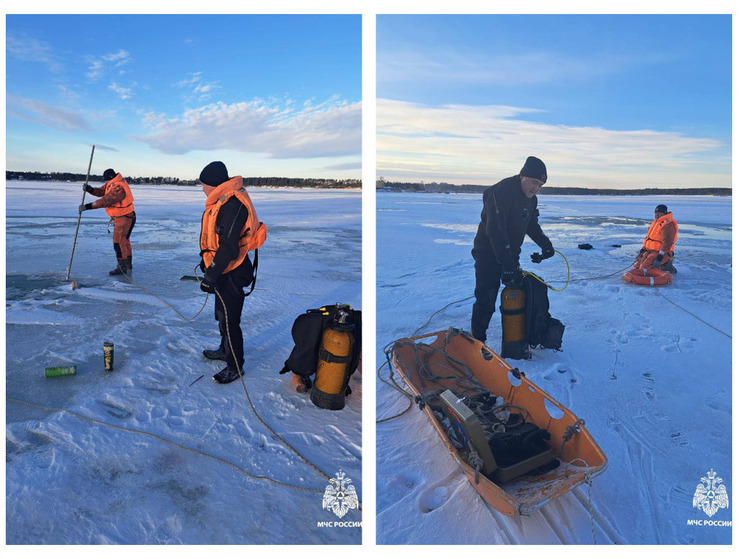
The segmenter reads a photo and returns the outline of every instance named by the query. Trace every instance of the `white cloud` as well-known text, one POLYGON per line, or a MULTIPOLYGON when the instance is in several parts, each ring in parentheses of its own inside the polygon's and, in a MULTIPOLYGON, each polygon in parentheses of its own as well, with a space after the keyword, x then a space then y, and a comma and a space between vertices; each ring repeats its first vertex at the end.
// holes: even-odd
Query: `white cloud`
POLYGON ((79 93, 73 89, 62 84, 58 84, 57 88, 61 97, 69 102, 76 102, 80 97, 79 93))
POLYGON ((103 74, 104 62, 100 60, 94 59, 93 60, 89 60, 90 64, 88 73, 85 75, 92 80, 96 80, 100 78, 103 74))
POLYGON ((6 38, 6 49, 7 55, 21 60, 33 62, 39 62, 47 65, 50 71, 57 73, 62 72, 63 66, 57 58, 48 44, 31 37, 25 34, 8 34, 6 38))
POLYGON ((96 144, 96 150, 110 151, 113 152, 119 152, 120 150, 116 148, 109 146, 101 144, 96 144))
POLYGON ((133 89, 125 87, 119 85, 115 82, 112 82, 108 87, 108 89, 113 91, 121 98, 119 99, 125 100, 131 98, 133 94, 133 89))
POLYGON ((90 124, 80 113, 31 99, 12 96, 7 96, 7 107, 8 115, 56 129, 69 132, 83 130, 87 130, 91 128, 90 124))
MULTIPOLYGON (((116 68, 120 68, 132 61, 130 54, 126 51, 120 49, 118 52, 103 55, 97 57, 91 56, 87 57, 89 65, 88 73, 86 75, 88 78, 95 81, 103 78, 116 68)), ((121 75, 123 72, 120 70, 116 73, 121 75)))
POLYGON ((515 53, 454 50, 447 48, 422 52, 415 48, 402 48, 394 52, 381 52, 378 57, 376 79, 379 84, 432 83, 447 84, 498 84, 502 87, 518 85, 534 85, 542 83, 566 83, 570 81, 584 81, 620 73, 641 62, 646 65, 668 61, 666 56, 647 52, 643 58, 616 53, 591 52, 578 57, 557 51, 536 49, 530 52, 515 53))
POLYGON ((202 77, 202 72, 194 72, 186 78, 176 83, 176 87, 190 89, 190 94, 185 101, 200 103, 206 102, 215 91, 221 89, 216 81, 210 82, 204 81, 202 77))
POLYGON ((514 107, 445 105, 434 107, 379 98, 377 106, 377 173, 389 180, 442 181, 457 183, 489 184, 519 171, 527 155, 534 155, 543 159, 548 167, 549 185, 570 186, 645 187, 684 186, 731 186, 730 158, 722 153, 725 147, 714 139, 690 137, 678 133, 649 130, 611 130, 602 128, 552 125, 521 120, 520 116, 534 110, 514 107))
POLYGON ((189 77, 176 83, 176 87, 182 87, 189 86, 195 84, 201 80, 201 72, 196 72, 191 74, 189 77))
POLYGON ((113 63, 114 67, 118 67, 122 66, 127 63, 131 60, 129 53, 125 51, 120 49, 117 53, 114 53, 102 56, 102 59, 108 62, 113 63))
POLYGON ((149 134, 134 137, 161 152, 169 154, 183 154, 195 150, 230 150, 240 152, 265 154, 272 158, 314 158, 359 154, 361 150, 361 103, 349 104, 337 101, 331 101, 304 108, 299 112, 289 111, 285 106, 271 105, 259 100, 227 104, 221 102, 186 111, 178 118, 169 118, 163 114, 148 113, 143 116, 143 125, 153 131, 149 134))

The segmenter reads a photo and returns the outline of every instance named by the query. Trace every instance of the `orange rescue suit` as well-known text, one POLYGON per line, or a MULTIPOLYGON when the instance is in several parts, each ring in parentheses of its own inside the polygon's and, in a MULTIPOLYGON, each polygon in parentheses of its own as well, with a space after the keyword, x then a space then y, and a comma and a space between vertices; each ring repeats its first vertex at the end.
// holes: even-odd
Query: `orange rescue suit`
POLYGON ((670 253, 674 252, 678 231, 678 227, 677 223, 673 218, 670 211, 659 218, 653 221, 649 228, 643 244, 643 249, 650 251, 670 253))
POLYGON ((118 186, 122 188, 125 193, 125 197, 120 201, 110 206, 106 206, 105 209, 106 213, 111 217, 119 217, 130 213, 134 211, 134 200, 129 186, 120 173, 118 173, 114 178, 109 181, 103 186, 104 190, 104 197, 112 189, 118 186))
POLYGON ((211 265, 219 245, 216 223, 218 214, 221 208, 230 198, 235 196, 248 210, 248 216, 239 241, 239 255, 229 263, 222 273, 224 274, 237 268, 244 260, 249 251, 259 248, 266 240, 267 232, 265 224, 259 221, 249 195, 243 187, 243 180, 241 176, 236 176, 216 187, 206 200, 206 209, 203 214, 200 238, 200 245, 203 261, 206 268, 211 265))

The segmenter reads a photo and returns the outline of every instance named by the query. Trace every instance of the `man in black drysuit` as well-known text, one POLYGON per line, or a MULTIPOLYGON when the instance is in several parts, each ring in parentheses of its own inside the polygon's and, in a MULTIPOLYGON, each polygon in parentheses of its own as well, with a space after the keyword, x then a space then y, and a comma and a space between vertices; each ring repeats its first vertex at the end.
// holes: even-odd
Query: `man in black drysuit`
POLYGON ((486 189, 483 194, 483 209, 472 252, 475 262, 476 285, 475 292, 476 301, 473 306, 471 325, 472 336, 482 342, 486 341, 486 332, 494 312, 501 280, 507 287, 519 287, 523 278, 518 258, 526 234, 542 249, 541 259, 549 258, 555 254, 552 244, 539 225, 536 193, 547 180, 546 167, 540 159, 529 156, 519 174, 505 179, 486 189))
POLYGON ((249 210, 242 200, 245 195, 241 176, 229 178, 225 164, 217 160, 206 166, 201 173, 199 179, 207 196, 206 209, 203 215, 200 243, 202 260, 201 267, 205 274, 200 286, 201 290, 210 293, 218 292, 215 298, 215 318, 218 322, 221 336, 221 346, 215 350, 204 350, 203 355, 209 359, 227 361, 227 366, 212 377, 216 383, 229 383, 243 376, 244 353, 242 332, 240 323, 244 300, 243 287, 250 285, 254 277, 254 267, 246 251, 240 250, 247 228, 249 210))

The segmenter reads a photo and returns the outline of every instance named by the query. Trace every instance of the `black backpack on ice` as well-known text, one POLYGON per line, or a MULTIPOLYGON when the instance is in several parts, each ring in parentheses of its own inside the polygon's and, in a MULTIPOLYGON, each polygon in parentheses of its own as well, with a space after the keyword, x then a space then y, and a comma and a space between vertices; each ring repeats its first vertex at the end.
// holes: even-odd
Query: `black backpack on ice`
POLYGON ((560 350, 565 326, 558 320, 550 316, 549 309, 548 288, 543 282, 531 275, 526 275, 523 279, 523 286, 526 296, 526 325, 525 338, 531 347, 540 346, 547 349, 560 350))
POLYGON ((342 311, 348 313, 347 322, 352 322, 354 326, 353 336, 354 340, 347 376, 348 378, 357 368, 359 363, 362 345, 362 324, 361 311, 352 309, 349 305, 336 304, 308 310, 295 319, 291 331, 294 346, 280 373, 284 374, 290 371, 309 380, 316 372, 318 364, 323 332, 331 325, 337 312, 342 311))

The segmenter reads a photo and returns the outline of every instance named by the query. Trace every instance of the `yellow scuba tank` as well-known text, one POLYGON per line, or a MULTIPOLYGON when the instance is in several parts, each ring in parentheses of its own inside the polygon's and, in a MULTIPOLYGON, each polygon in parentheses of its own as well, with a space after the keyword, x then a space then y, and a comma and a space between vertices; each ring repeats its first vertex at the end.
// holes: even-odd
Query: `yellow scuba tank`
POLYGON ((502 358, 525 359, 531 358, 525 333, 526 327, 526 295, 524 290, 520 288, 510 288, 506 286, 502 292, 500 302, 500 309, 502 320, 502 358))
POLYGON ((314 384, 310 392, 310 400, 318 407, 333 410, 343 409, 345 404, 345 396, 354 343, 354 323, 346 321, 347 314, 343 309, 336 313, 333 321, 323 332, 314 384))

